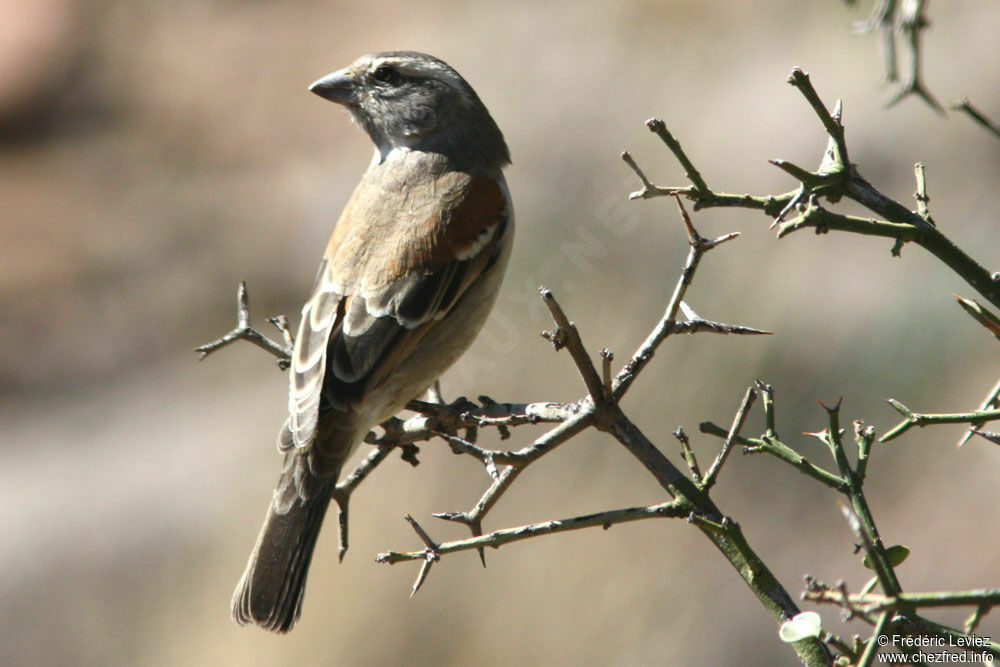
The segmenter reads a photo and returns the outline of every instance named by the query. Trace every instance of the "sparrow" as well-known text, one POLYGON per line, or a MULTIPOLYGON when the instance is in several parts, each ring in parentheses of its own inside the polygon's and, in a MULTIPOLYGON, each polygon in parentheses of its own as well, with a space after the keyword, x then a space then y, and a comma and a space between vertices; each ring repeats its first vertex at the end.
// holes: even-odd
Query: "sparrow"
POLYGON ((252 623, 274 632, 288 632, 300 616, 307 574, 316 542, 341 469, 372 427, 391 417, 438 379, 468 348, 487 319, 499 290, 513 244, 514 221, 511 197, 502 171, 510 162, 509 151, 499 127, 468 83, 444 61, 418 52, 396 51, 362 56, 353 63, 314 82, 308 90, 345 108, 375 143, 374 156, 335 225, 310 297, 303 307, 290 365, 289 415, 277 438, 285 461, 263 525, 232 599, 232 618, 241 625, 252 623))

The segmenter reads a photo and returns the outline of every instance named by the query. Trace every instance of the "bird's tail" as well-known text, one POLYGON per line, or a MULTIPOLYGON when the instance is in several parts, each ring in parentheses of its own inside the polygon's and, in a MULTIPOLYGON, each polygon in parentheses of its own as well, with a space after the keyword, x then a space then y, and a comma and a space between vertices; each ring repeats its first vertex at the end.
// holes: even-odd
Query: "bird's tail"
POLYGON ((285 469, 280 478, 262 528, 244 573, 232 597, 232 612, 234 620, 241 625, 253 623, 273 632, 283 633, 290 630, 299 617, 308 570, 319 532, 337 480, 337 471, 332 475, 319 475, 310 470, 307 453, 292 451, 287 454, 285 469))

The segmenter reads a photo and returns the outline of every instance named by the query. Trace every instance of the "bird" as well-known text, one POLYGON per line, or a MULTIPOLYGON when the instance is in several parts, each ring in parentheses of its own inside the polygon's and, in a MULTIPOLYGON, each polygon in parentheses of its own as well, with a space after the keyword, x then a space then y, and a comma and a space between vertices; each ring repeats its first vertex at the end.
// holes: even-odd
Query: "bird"
POLYGON ((300 617, 309 564, 341 469, 372 427, 388 419, 432 385, 469 348, 492 310, 511 254, 514 230, 512 199, 502 170, 510 164, 510 153, 500 129, 472 87, 447 62, 413 50, 368 54, 311 84, 308 90, 345 108, 374 144, 374 156, 335 224, 309 299, 304 305, 290 361, 288 416, 276 440, 285 460, 260 533, 232 599, 232 616, 239 625, 254 624, 279 634, 289 631, 300 617))

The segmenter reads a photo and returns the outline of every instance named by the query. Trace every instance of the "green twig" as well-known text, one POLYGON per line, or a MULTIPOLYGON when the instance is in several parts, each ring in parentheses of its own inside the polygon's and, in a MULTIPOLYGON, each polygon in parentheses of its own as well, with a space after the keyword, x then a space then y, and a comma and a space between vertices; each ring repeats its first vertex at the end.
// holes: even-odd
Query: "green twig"
POLYGON ((1000 339, 1000 318, 977 302, 971 299, 966 299, 957 295, 952 294, 964 311, 990 332, 995 337, 1000 339))
POLYGON ((796 66, 788 77, 787 82, 799 90, 816 113, 827 133, 835 141, 840 162, 846 165, 850 165, 843 126, 839 119, 831 115, 813 87, 808 74, 796 66))
POLYGON ((902 590, 878 531, 862 488, 862 484, 849 463, 842 443, 839 416, 841 399, 834 406, 828 407, 824 405, 828 415, 829 425, 825 438, 831 450, 841 476, 847 484, 848 489, 846 494, 851 503, 854 517, 859 521, 857 525, 848 517, 853 529, 862 539, 882 589, 887 595, 896 595, 902 590))
POLYGON ((653 118, 647 121, 647 127, 658 136, 668 147, 682 165, 688 178, 697 190, 703 192, 708 192, 709 188, 699 172, 684 152, 679 143, 673 136, 666 127, 665 123, 660 119, 653 118))
POLYGON ((857 667, 868 667, 872 664, 880 646, 878 638, 884 635, 892 616, 891 610, 885 610, 879 617, 872 635, 866 646, 864 651, 857 664, 857 667))
MULTIPOLYGON (((747 438, 741 436, 733 439, 734 443, 744 446, 744 454, 766 453, 786 462, 801 472, 813 478, 827 486, 843 493, 847 489, 845 481, 839 477, 810 462, 800 454, 777 439, 765 436, 761 438, 747 438)), ((727 430, 711 422, 704 422, 699 425, 700 432, 722 438, 726 438, 728 434, 727 430)))
POLYGON ((765 436, 776 441, 779 437, 776 428, 776 419, 774 399, 774 391, 771 385, 758 380, 756 384, 762 395, 762 403, 765 419, 765 436))
POLYGON ((880 438, 879 442, 887 442, 896 438, 915 426, 922 427, 933 424, 949 424, 960 423, 983 424, 996 419, 1000 419, 1000 409, 986 410, 979 410, 963 413, 941 413, 937 414, 919 413, 913 411, 903 404, 893 399, 887 399, 888 403, 906 418, 880 438))
POLYGON ((757 394, 753 387, 749 387, 736 414, 718 455, 702 479, 701 485, 707 491, 711 489, 723 465, 728 457, 736 437, 738 437, 747 417, 749 411, 755 401, 757 394))
POLYGON ((912 634, 922 634, 931 635, 942 638, 951 646, 963 646, 968 650, 983 651, 995 657, 1000 657, 1000 643, 992 641, 986 641, 981 647, 974 643, 977 639, 962 631, 919 616, 908 617, 901 622, 906 631, 912 634))
MULTIPOLYGON (((981 404, 978 410, 983 411, 993 408, 1000 407, 1000 379, 998 381, 981 404)), ((985 424, 985 422, 973 422, 970 428, 956 444, 956 448, 963 446, 975 432, 985 424)))
POLYGON ((926 186, 922 172, 918 167, 918 211, 913 211, 878 191, 860 175, 855 166, 850 164, 839 102, 831 114, 816 92, 806 74, 796 67, 788 79, 804 96, 820 120, 830 139, 818 172, 811 172, 782 161, 772 161, 800 180, 800 187, 782 194, 766 196, 712 192, 678 144, 660 120, 650 121, 649 126, 660 135, 685 169, 693 185, 685 187, 664 187, 653 185, 628 154, 622 156, 638 175, 643 184, 643 190, 632 193, 631 198, 647 198, 668 195, 687 197, 695 202, 695 210, 716 207, 739 207, 763 211, 777 223, 779 239, 807 226, 821 233, 833 230, 894 239, 893 254, 898 254, 903 243, 914 242, 942 261, 995 307, 1000 308, 1000 272, 992 273, 969 256, 936 228, 926 209, 926 186), (819 196, 835 203, 844 196, 855 200, 876 214, 876 219, 834 213, 823 208, 818 201, 819 196), (783 221, 795 206, 804 207, 800 215, 793 220, 783 221))
POLYGON ((673 434, 681 444, 682 451, 682 455, 689 469, 692 478, 695 483, 701 484, 701 470, 694 452, 691 448, 689 438, 682 428, 678 427, 673 434))
POLYGON ((870 450, 875 438, 875 431, 873 427, 865 427, 862 421, 858 420, 854 422, 856 441, 858 448, 858 458, 855 471, 859 484, 863 483, 866 476, 870 450))
POLYGON ((973 259, 936 228, 926 223, 915 213, 909 213, 921 223, 915 225, 912 220, 890 221, 834 213, 821 206, 814 199, 798 218, 781 223, 778 227, 777 235, 779 239, 801 229, 811 227, 820 232, 833 230, 894 239, 905 242, 912 242, 922 247, 944 263, 989 301, 995 307, 1000 308, 1000 275, 993 274, 973 259))

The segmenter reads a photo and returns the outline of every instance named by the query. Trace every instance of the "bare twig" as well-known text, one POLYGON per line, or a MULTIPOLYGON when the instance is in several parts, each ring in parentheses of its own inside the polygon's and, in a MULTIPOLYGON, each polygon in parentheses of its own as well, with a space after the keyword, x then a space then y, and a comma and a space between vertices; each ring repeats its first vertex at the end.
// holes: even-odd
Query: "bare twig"
POLYGON ((237 298, 237 323, 234 329, 220 338, 210 343, 199 347, 194 350, 200 353, 200 359, 203 359, 213 352, 237 340, 245 340, 254 344, 275 356, 280 369, 287 369, 291 358, 291 338, 287 328, 287 321, 283 315, 269 320, 282 331, 286 343, 285 347, 275 342, 250 326, 249 300, 245 282, 241 281, 238 287, 237 298))
MULTIPOLYGON (((460 512, 449 512, 434 514, 438 518, 461 523, 467 526, 475 537, 482 534, 482 520, 507 490, 520 473, 528 464, 546 454, 593 424, 595 417, 592 411, 580 411, 560 424, 526 447, 513 454, 520 458, 519 465, 507 465, 493 480, 490 486, 471 510, 460 512)), ((485 553, 480 549, 479 554, 485 567, 485 553)))
POLYGON ((613 399, 620 400, 628 390, 635 378, 652 358, 660 344, 673 332, 680 304, 694 276, 702 256, 708 251, 727 241, 737 237, 739 233, 730 233, 711 240, 704 239, 698 234, 684 208, 679 197, 675 197, 688 235, 690 248, 685 265, 670 298, 664 315, 650 334, 617 375, 613 384, 613 399))
POLYGON ((681 444, 682 453, 691 474, 692 478, 697 484, 701 484, 701 473, 697 459, 693 451, 690 446, 689 438, 681 427, 678 427, 673 434, 681 444))
POLYGON ((831 588, 819 588, 807 591, 802 596, 807 600, 822 603, 842 604, 846 602, 867 613, 876 613, 886 610, 947 607, 956 606, 984 606, 988 608, 1000 605, 1000 589, 979 589, 963 591, 921 592, 902 592, 894 596, 890 596, 880 593, 845 594, 842 590, 831 588))
POLYGON ((859 484, 863 484, 867 471, 871 447, 874 441, 876 435, 874 427, 869 426, 865 426, 861 419, 854 422, 855 437, 858 448, 858 457, 855 472, 856 477, 859 484))
MULTIPOLYGON (((1000 381, 999 379, 979 407, 979 411, 985 411, 991 409, 1000 407, 1000 381)), ((985 424, 985 422, 973 422, 970 428, 957 443, 955 448, 958 448, 965 444, 974 432, 985 424)))
POLYGON ((1000 124, 984 115, 983 113, 971 104, 968 98, 963 97, 952 105, 953 109, 961 111, 965 113, 977 123, 985 128, 996 137, 1000 139, 1000 124))
POLYGON ((412 598, 418 591, 426 579, 434 562, 438 561, 440 557, 439 548, 422 527, 411 515, 407 514, 404 518, 411 526, 424 543, 426 547, 423 553, 423 564, 411 589, 410 597, 412 598))
POLYGON ((349 500, 351 494, 377 466, 396 448, 403 449, 403 458, 412 464, 416 464, 415 451, 407 449, 415 443, 430 440, 436 436, 442 438, 458 453, 471 454, 482 461, 493 478, 500 479, 495 465, 525 465, 545 451, 548 441, 543 439, 519 451, 504 451, 483 449, 455 436, 441 432, 440 429, 472 428, 479 426, 515 426, 548 422, 563 422, 581 413, 578 407, 559 403, 545 403, 523 404, 499 403, 481 397, 482 407, 461 399, 445 406, 413 400, 407 408, 423 412, 404 421, 394 417, 381 424, 383 435, 369 434, 365 441, 376 446, 350 474, 342 478, 335 488, 333 496, 339 507, 340 545, 339 556, 342 560, 349 546, 348 532, 349 500))
POLYGON ((972 317, 997 338, 1000 339, 1000 317, 999 317, 974 300, 965 298, 952 294, 964 311, 972 317))
POLYGON ((893 563, 883 543, 862 487, 862 483, 849 463, 842 440, 843 431, 840 427, 839 416, 842 399, 838 399, 836 404, 829 407, 821 403, 827 412, 829 424, 828 429, 820 436, 829 446, 839 472, 847 487, 844 493, 851 505, 842 509, 852 529, 861 538, 872 567, 884 592, 891 595, 897 594, 902 590, 894 569, 893 563))
POLYGON ((925 14, 926 0, 877 0, 868 19, 853 25, 853 31, 860 34, 878 31, 883 60, 885 81, 890 84, 899 81, 897 62, 897 35, 901 36, 906 60, 906 67, 902 81, 885 106, 892 106, 908 96, 917 95, 936 111, 943 114, 944 110, 931 94, 923 82, 922 63, 921 34, 930 24, 925 14))
POLYGON ((839 160, 845 165, 850 165, 844 130, 841 120, 840 102, 837 103, 835 113, 831 115, 813 87, 808 74, 804 72, 799 68, 794 67, 786 82, 799 90, 811 106, 823 125, 828 135, 835 142, 839 160))
POLYGON ((611 364, 614 358, 613 352, 606 348, 602 348, 601 352, 602 364, 602 371, 601 375, 604 398, 606 400, 610 398, 612 389, 612 379, 611 364))
POLYGON ((835 591, 840 596, 837 602, 829 602, 832 604, 836 604, 843 609, 845 616, 844 620, 848 621, 857 618, 870 625, 874 626, 876 621, 870 613, 852 602, 845 582, 841 581, 835 586, 830 586, 806 574, 805 579, 805 590, 802 595, 803 600, 816 601, 815 596, 835 591))
POLYGON ((750 409, 755 401, 757 393, 752 385, 747 390, 733 421, 726 438, 718 455, 702 479, 702 486, 707 490, 713 486, 722 467, 729 455, 731 449, 744 424, 750 409))
POLYGON ((905 417, 903 421, 891 429, 878 440, 882 442, 889 442, 915 426, 922 427, 933 424, 948 424, 959 423, 982 424, 993 420, 1000 419, 1000 409, 978 410, 965 413, 943 413, 939 414, 919 413, 913 411, 903 404, 893 399, 887 399, 888 403, 905 417))
POLYGON ((338 559, 342 561, 349 547, 349 502, 351 494, 370 473, 395 449, 396 445, 382 445, 373 449, 350 474, 340 480, 334 489, 332 497, 338 505, 339 543, 338 559))
MULTIPOLYGON (((738 524, 722 514, 703 489, 680 472, 621 410, 615 394, 607 396, 606 381, 610 376, 610 360, 606 354, 602 364, 603 380, 586 352, 577 330, 549 291, 543 289, 541 293, 557 325, 555 331, 544 334, 557 348, 567 347, 588 388, 588 395, 574 403, 580 410, 530 446, 510 454, 517 457, 493 477, 492 483, 471 511, 435 514, 440 518, 461 523, 470 528, 473 537, 459 542, 462 549, 478 549, 485 565, 483 548, 493 544, 482 533, 482 520, 527 465, 589 426, 593 426, 612 435, 640 462, 675 500, 669 503, 672 516, 687 516, 716 546, 755 592, 773 617, 780 622, 798 613, 799 609, 783 587, 747 543, 738 524)), ((690 283, 698 258, 706 251, 736 236, 732 234, 710 240, 700 237, 678 198, 678 205, 689 239, 691 251, 664 318, 658 325, 659 334, 651 334, 642 350, 650 356, 675 323, 685 289, 690 283)), ((795 642, 795 650, 810 664, 825 664, 829 656, 820 641, 795 642)), ((416 552, 388 552, 379 557, 384 562, 423 559, 426 570, 430 554, 436 558, 445 551, 446 545, 435 545, 435 549, 416 552)), ((453 436, 449 441, 460 452, 486 458, 491 453, 453 436)), ((612 389, 623 388, 622 377, 631 382, 648 360, 648 355, 618 375, 612 389)), ((530 530, 519 529, 512 533, 499 531, 507 541, 554 530, 555 526, 546 524, 530 530)), ((441 406, 425 410, 431 414, 441 406)), ((684 312, 697 317, 688 307, 684 312)))
POLYGON ((979 436, 984 439, 994 444, 1000 445, 1000 433, 996 432, 992 432, 976 430, 971 433, 979 436))
POLYGON ((466 454, 478 459, 484 466, 487 472, 494 480, 500 476, 496 465, 521 465, 524 459, 515 452, 486 449, 477 446, 468 440, 446 433, 438 433, 437 435, 448 443, 455 454, 466 454))
POLYGON ((897 31, 902 34, 907 46, 907 53, 908 65, 901 86, 885 105, 891 107, 910 95, 915 95, 921 98, 933 109, 942 115, 946 112, 929 91, 923 81, 922 68, 921 34, 930 24, 923 11, 927 0, 904 0, 902 4, 902 10, 897 22, 897 31))
POLYGON ((763 398, 762 403, 765 419, 765 436, 776 439, 779 437, 776 428, 776 416, 774 400, 774 390, 772 386, 763 381, 758 379, 755 383, 756 388, 761 392, 763 398))
MULTIPOLYGON (((646 507, 635 507, 601 512, 564 519, 549 521, 495 531, 470 538, 434 544, 434 552, 440 555, 474 549, 481 549, 487 547, 498 548, 503 545, 543 535, 553 534, 597 526, 607 529, 616 524, 651 518, 682 518, 687 516, 688 509, 676 500, 646 507)), ((378 554, 375 559, 378 563, 391 564, 405 561, 426 559, 426 549, 421 551, 403 552, 390 551, 378 554)))
POLYGON ((709 188, 699 172, 684 152, 679 143, 673 136, 666 127, 665 123, 660 119, 653 118, 647 121, 647 127, 653 132, 659 136, 675 156, 684 169, 687 177, 698 191, 707 192, 709 188))
MULTIPOLYGON (((780 211, 768 229, 772 229, 783 221, 793 209, 809 199, 810 191, 804 181, 795 194, 780 211)), ((773 164, 777 161, 769 161, 773 164)))
POLYGON ((992 607, 985 604, 979 604, 974 610, 964 624, 964 628, 965 632, 971 634, 976 631, 983 617, 989 612, 992 607))
POLYGON ((369 444, 389 444, 398 445, 426 441, 449 429, 490 427, 505 428, 546 423, 560 423, 580 413, 582 409, 580 405, 555 402, 523 403, 499 403, 490 401, 480 406, 467 402, 456 402, 446 406, 441 406, 420 401, 411 401, 406 408, 420 413, 405 420, 390 420, 382 425, 385 432, 380 437, 371 431, 365 441, 369 444))
POLYGON ((740 325, 733 325, 709 320, 701 318, 697 318, 684 322, 674 322, 670 330, 670 334, 680 333, 687 334, 692 334, 704 332, 721 334, 726 335, 730 334, 735 335, 773 335, 773 332, 740 325))
POLYGON ((821 604, 833 604, 843 609, 847 620, 857 618, 876 627, 868 647, 878 642, 879 636, 888 632, 888 627, 874 618, 876 614, 882 619, 887 613, 892 619, 890 625, 893 631, 905 634, 937 637, 944 641, 942 645, 958 647, 1000 658, 1000 645, 986 637, 971 635, 975 630, 975 625, 986 611, 1000 602, 1000 591, 993 589, 923 593, 899 593, 895 595, 882 595, 868 591, 855 594, 849 593, 844 582, 832 587, 807 577, 803 599, 821 604), (976 605, 974 612, 967 621, 964 630, 955 629, 924 618, 916 613, 918 609, 976 605))
POLYGON ((621 156, 622 160, 635 172, 643 185, 643 189, 629 194, 629 199, 646 199, 659 196, 668 196, 686 192, 689 188, 663 188, 652 184, 636 163, 631 154, 627 151, 622 151, 621 156))
POLYGON ((874 6, 872 13, 865 21, 857 23, 853 26, 854 32, 861 34, 877 31, 879 34, 884 66, 884 78, 886 82, 894 82, 898 80, 898 73, 896 59, 895 32, 895 16, 897 4, 897 0, 879 0, 874 6))
MULTIPOLYGON (((643 196, 682 195, 695 201, 695 209, 714 207, 737 207, 761 210, 777 222, 777 237, 782 238, 795 231, 809 227, 820 233, 835 230, 888 238, 894 240, 893 253, 898 254, 902 243, 913 242, 924 248, 948 266, 994 306, 1000 309, 1000 272, 992 273, 969 256, 936 228, 929 216, 925 217, 881 193, 861 176, 857 168, 850 164, 842 119, 842 104, 835 105, 833 113, 828 111, 805 73, 795 67, 788 79, 809 102, 830 138, 818 172, 811 172, 782 161, 775 161, 779 166, 801 179, 797 190, 780 194, 760 196, 716 192, 700 187, 704 182, 685 188, 664 188, 653 186, 645 176, 643 196), (820 197, 835 203, 845 196, 854 200, 884 219, 839 214, 822 207, 820 197), (784 220, 797 207, 801 213, 792 220, 784 220)), ((669 334, 660 327, 649 340, 659 340, 669 334)), ((626 364, 619 374, 619 383, 628 377, 630 364, 626 364)), ((679 161, 684 151, 674 150, 679 161)), ((690 161, 685 154, 683 163, 690 161)))
MULTIPOLYGON (((810 462, 803 456, 777 439, 777 435, 760 438, 747 438, 739 436, 733 438, 733 442, 744 447, 743 454, 766 453, 786 462, 794 468, 827 486, 843 493, 847 491, 847 484, 842 478, 810 462)), ((728 430, 710 422, 704 422, 699 425, 700 432, 722 438, 728 438, 728 430)))
POLYGON ((880 646, 879 638, 884 635, 889 626, 889 622, 892 617, 892 612, 889 610, 884 610, 880 615, 876 623, 872 637, 868 642, 863 653, 858 660, 857 667, 870 667, 873 663, 880 646))
POLYGON ((927 193, 925 167, 924 163, 916 163, 914 169, 916 184, 916 189, 914 196, 917 203, 917 212, 929 225, 936 226, 933 219, 930 215, 928 205, 930 200, 927 193))
POLYGON ((884 559, 879 557, 878 546, 856 513, 845 504, 841 504, 840 509, 851 530, 861 543, 878 580, 884 591, 889 594, 894 594, 898 592, 898 583, 895 583, 895 575, 885 564, 884 559))
POLYGON ((583 344, 578 330, 574 323, 570 322, 551 291, 543 287, 540 292, 543 301, 548 308, 557 325, 558 329, 547 337, 552 340, 557 350, 564 345, 568 349, 582 377, 592 400, 596 404, 602 403, 605 399, 603 384, 583 344))
POLYGON ((422 527, 411 515, 408 514, 403 517, 411 526, 424 543, 427 549, 434 551, 438 551, 438 546, 430 537, 422 527))

